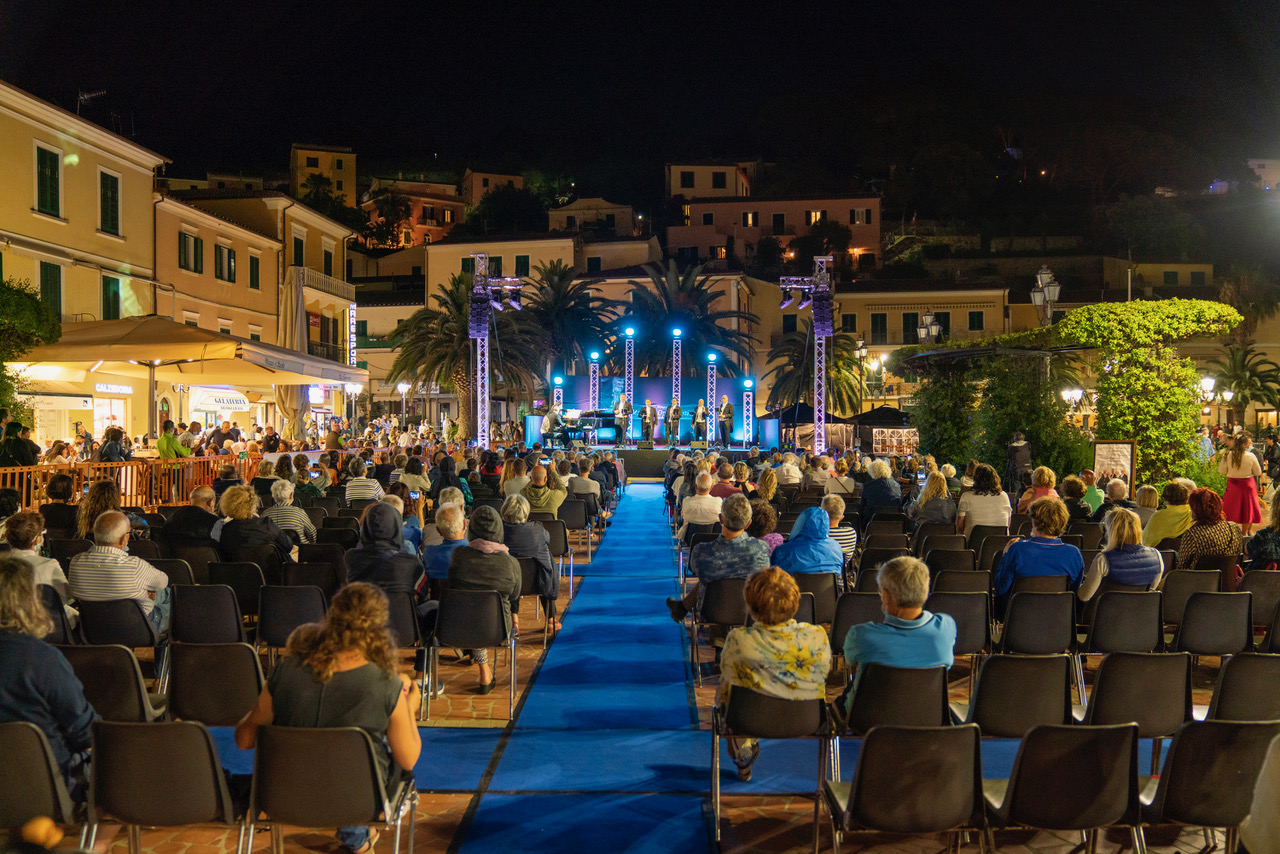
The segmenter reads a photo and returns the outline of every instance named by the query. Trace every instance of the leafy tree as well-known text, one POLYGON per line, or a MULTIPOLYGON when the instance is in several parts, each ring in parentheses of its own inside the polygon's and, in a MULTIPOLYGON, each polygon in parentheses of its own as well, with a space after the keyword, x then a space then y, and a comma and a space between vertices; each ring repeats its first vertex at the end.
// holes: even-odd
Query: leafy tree
POLYGON ((1216 379, 1218 390, 1229 390, 1234 394, 1229 404, 1229 412, 1235 423, 1243 424, 1246 410, 1251 403, 1264 402, 1275 403, 1280 396, 1280 366, 1249 345, 1232 345, 1224 349, 1221 356, 1207 363, 1216 379))
POLYGON ((850 228, 837 221, 824 219, 814 224, 807 234, 793 238, 788 247, 794 254, 792 260, 793 267, 802 274, 807 275, 813 266, 813 258, 830 255, 838 262, 845 259, 852 236, 850 228))
MULTIPOLYGON (((772 411, 794 405, 799 401, 812 404, 814 399, 814 341, 811 321, 805 320, 803 328, 782 335, 777 345, 770 349, 766 361, 770 364, 777 363, 764 375, 764 379, 775 376, 767 401, 767 408, 772 411)), ((828 342, 826 368, 826 410, 836 415, 853 414, 860 411, 865 387, 864 376, 857 370, 856 337, 848 333, 836 332, 828 342)))
POLYGON ((613 321, 623 304, 617 301, 598 297, 593 291, 601 279, 575 280, 576 270, 557 259, 548 264, 536 266, 527 292, 524 311, 545 338, 541 350, 548 371, 568 370, 568 363, 575 359, 586 361, 585 353, 592 346, 602 346, 613 336, 613 321))
POLYGON ((977 388, 968 375, 968 367, 963 363, 948 363, 926 374, 915 396, 916 404, 907 408, 919 433, 920 447, 924 453, 932 454, 940 463, 950 462, 961 470, 973 453, 975 407, 977 400, 977 388))
POLYGON ((1118 254, 1131 251, 1136 255, 1187 260, 1203 256, 1206 246, 1206 237, 1203 228, 1174 201, 1164 197, 1121 195, 1117 201, 1099 209, 1097 213, 1099 237, 1103 247, 1118 254))
POLYGON ((547 208, 547 197, 541 196, 527 188, 518 188, 504 185, 493 188, 468 212, 464 221, 455 225, 450 234, 479 236, 525 232, 546 232, 548 227, 547 208))
POLYGON ((374 217, 365 223, 365 239, 373 245, 390 246, 398 246, 401 227, 411 219, 411 204, 408 198, 392 188, 382 187, 373 194, 374 217))
POLYGON ((360 210, 346 205, 342 197, 335 192, 332 180, 328 177, 319 173, 311 173, 299 189, 298 200, 324 215, 362 234, 369 225, 366 217, 360 210))
POLYGON ((29 280, 6 278, 0 281, 0 407, 8 408, 13 416, 29 419, 30 409, 18 396, 23 382, 8 366, 9 362, 20 361, 20 357, 38 345, 55 343, 61 336, 61 320, 41 299, 29 280))
POLYGON ((772 235, 764 235, 755 244, 755 262, 763 268, 772 269, 780 267, 783 256, 783 249, 777 238, 772 235))
MULTIPOLYGON (((420 309, 397 326, 391 337, 399 352, 388 373, 387 383, 393 384, 403 381, 424 385, 434 382, 451 385, 459 397, 459 435, 475 435, 473 344, 469 336, 471 275, 458 273, 439 292, 432 295, 433 304, 420 309)), ((531 322, 521 316, 524 312, 494 312, 491 330, 491 366, 495 379, 504 379, 514 385, 530 386, 542 366, 539 362, 540 337, 532 331, 531 322)))
POLYGON ((702 265, 691 267, 682 272, 673 259, 665 269, 660 265, 644 265, 649 278, 647 282, 630 281, 631 313, 644 333, 636 338, 636 367, 650 376, 669 375, 671 350, 670 335, 672 329, 681 328, 683 344, 682 370, 688 374, 694 365, 700 365, 706 354, 714 350, 720 354, 719 370, 728 377, 737 375, 736 360, 750 361, 755 338, 748 330, 761 322, 753 313, 719 307, 725 295, 711 288, 711 275, 702 275, 702 265))

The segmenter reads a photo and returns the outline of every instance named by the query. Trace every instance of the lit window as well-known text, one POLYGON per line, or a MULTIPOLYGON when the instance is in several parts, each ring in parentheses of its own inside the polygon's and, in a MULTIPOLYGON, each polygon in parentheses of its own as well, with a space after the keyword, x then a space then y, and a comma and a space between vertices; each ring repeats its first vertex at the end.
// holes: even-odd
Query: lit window
POLYGON ((744 211, 742 214, 742 227, 756 227, 759 223, 759 215, 758 211, 744 211))

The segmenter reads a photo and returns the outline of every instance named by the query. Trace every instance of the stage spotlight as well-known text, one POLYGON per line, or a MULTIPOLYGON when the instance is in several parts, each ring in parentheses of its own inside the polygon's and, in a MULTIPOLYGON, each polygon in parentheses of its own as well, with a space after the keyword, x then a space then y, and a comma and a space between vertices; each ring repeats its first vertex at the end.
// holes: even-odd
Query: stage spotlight
POLYGON ((707 359, 708 363, 715 363, 717 358, 717 354, 713 352, 707 355, 707 359))
POLYGON ((749 379, 744 379, 743 384, 744 388, 749 389, 753 388, 754 384, 753 380, 749 379))
POLYGON ((556 386, 563 386, 564 378, 560 376, 555 376, 553 381, 556 386))
POLYGON ((598 361, 600 357, 600 353, 597 351, 592 351, 589 355, 592 362, 598 361))
POLYGON ((797 307, 800 311, 810 306, 812 302, 812 293, 806 292, 800 301, 797 307))
POLYGON ((784 310, 794 302, 795 296, 794 292, 787 290, 783 290, 783 297, 779 307, 784 310))
POLYGON ((626 336, 629 337, 633 336, 635 333, 634 327, 627 327, 624 331, 626 336))
POLYGON ((521 295, 517 292, 515 292, 511 295, 509 300, 511 308, 516 311, 520 311, 522 309, 521 300, 521 295))
POLYGON ((680 328, 675 328, 671 331, 674 338, 678 338, 681 337, 682 331, 680 328))
POLYGON ((503 310, 504 306, 500 296, 492 295, 490 301, 491 305, 494 310, 499 312, 503 310))

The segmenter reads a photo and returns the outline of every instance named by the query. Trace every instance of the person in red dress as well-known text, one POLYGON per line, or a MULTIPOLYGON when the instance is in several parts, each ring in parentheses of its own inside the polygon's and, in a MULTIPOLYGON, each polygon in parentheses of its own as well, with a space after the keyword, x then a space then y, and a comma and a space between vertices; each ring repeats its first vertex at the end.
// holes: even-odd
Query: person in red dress
POLYGON ((1222 451, 1218 471, 1229 479, 1223 502, 1223 509, 1226 520, 1240 523, 1244 537, 1250 536, 1253 526, 1262 521, 1262 508, 1258 496, 1257 479, 1261 474, 1261 467, 1256 455, 1250 452, 1252 442, 1248 434, 1239 434, 1230 449, 1222 451))

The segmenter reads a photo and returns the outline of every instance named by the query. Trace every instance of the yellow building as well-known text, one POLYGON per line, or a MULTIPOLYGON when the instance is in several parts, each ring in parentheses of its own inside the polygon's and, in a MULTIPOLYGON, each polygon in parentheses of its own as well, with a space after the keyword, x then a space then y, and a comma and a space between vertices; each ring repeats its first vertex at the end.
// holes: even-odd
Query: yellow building
POLYGON ((428 300, 435 291, 447 284, 454 275, 473 272, 471 254, 488 253, 490 277, 531 276, 536 267, 558 260, 569 266, 575 265, 580 240, 572 235, 548 234, 527 234, 477 239, 452 238, 426 246, 426 284, 428 300))
POLYGON ((751 195, 751 180, 743 163, 712 161, 711 162, 667 163, 665 169, 665 188, 667 197, 682 196, 688 199, 699 197, 741 197, 751 195))
POLYGON ((587 198, 576 200, 566 205, 551 209, 548 213, 550 230, 571 232, 589 230, 599 233, 610 233, 619 237, 632 237, 638 234, 637 223, 632 206, 609 202, 602 198, 587 198))
MULTIPOLYGON (((292 195, 297 196, 311 174, 319 174, 331 179, 333 193, 342 199, 347 207, 357 207, 357 187, 356 156, 350 147, 295 144, 291 147, 290 164, 290 187, 292 195)), ((217 184, 212 185, 216 190, 217 184)))
MULTIPOLYGON (((0 82, 0 246, 0 277, 29 281, 64 321, 111 319, 152 313, 156 305, 152 187, 156 171, 169 161, 164 157, 6 83, 0 82)), ((100 375, 72 386, 68 376, 39 371, 27 377, 36 414, 36 432, 38 439, 70 437, 74 421, 94 426, 94 436, 110 425, 137 433, 146 428, 148 407, 142 386, 127 378, 100 375)))
POLYGON ((489 173, 477 172, 467 169, 464 173, 460 188, 460 194, 467 206, 474 206, 492 189, 501 186, 509 186, 518 189, 523 189, 524 181, 523 176, 497 173, 489 173))

